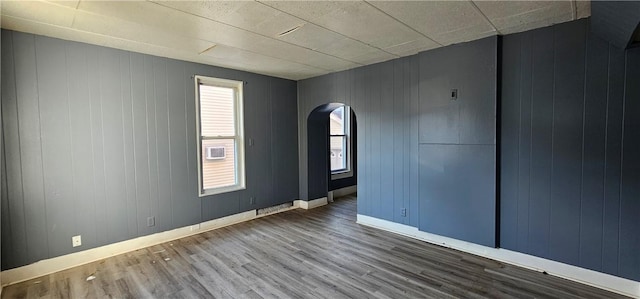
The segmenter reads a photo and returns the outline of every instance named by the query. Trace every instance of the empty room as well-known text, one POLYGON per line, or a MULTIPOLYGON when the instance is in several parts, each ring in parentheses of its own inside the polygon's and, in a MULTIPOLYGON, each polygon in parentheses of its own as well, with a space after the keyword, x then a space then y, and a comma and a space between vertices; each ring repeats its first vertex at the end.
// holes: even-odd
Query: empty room
POLYGON ((640 298, 640 1, 185 1, 1 0, 0 5, 1 40, 0 171, 0 298, 640 298))

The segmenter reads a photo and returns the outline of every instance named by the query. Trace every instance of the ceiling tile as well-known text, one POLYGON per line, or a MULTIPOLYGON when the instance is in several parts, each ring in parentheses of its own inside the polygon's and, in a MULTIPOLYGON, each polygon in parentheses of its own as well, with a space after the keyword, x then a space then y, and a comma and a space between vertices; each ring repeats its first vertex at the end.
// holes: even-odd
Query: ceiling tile
POLYGON ((578 0, 580 1, 576 1, 577 18, 579 19, 589 17, 591 14, 591 2, 587 0, 588 1, 578 0))
POLYGON ((359 62, 364 65, 372 64, 381 62, 397 58, 397 56, 383 52, 377 52, 373 53, 366 53, 362 55, 353 58, 354 60, 359 62))
POLYGON ((224 1, 206 2, 206 3, 187 1, 177 1, 157 2, 158 4, 172 8, 195 15, 214 20, 240 28, 261 34, 271 37, 275 37, 279 34, 297 26, 303 25, 305 21, 257 2, 249 1, 234 1, 230 2, 224 1))
MULTIPOLYGON (((211 55, 199 55, 189 51, 180 50, 173 47, 166 47, 142 42, 138 40, 130 40, 91 32, 87 32, 76 29, 50 25, 4 15, 2 16, 3 28, 25 32, 102 46, 182 60, 213 65, 295 80, 303 79, 320 74, 328 73, 328 71, 286 61, 278 60, 268 57, 257 57, 257 53, 252 57, 247 54, 235 54, 235 57, 243 57, 241 60, 211 55), (260 63, 245 63, 249 61, 257 60, 264 61, 260 63)), ((242 53, 242 50, 236 49, 230 53, 242 53)), ((219 48, 221 49, 225 46, 217 46, 213 49, 219 48)))
POLYGON ((548 26, 553 24, 572 20, 572 8, 571 1, 474 1, 478 7, 496 27, 502 34, 507 34, 540 27, 548 26))
POLYGON ((114 37, 96 33, 86 32, 66 27, 53 26, 24 19, 2 15, 3 28, 18 31, 25 32, 68 40, 115 48, 131 51, 151 54, 157 56, 170 57, 190 61, 195 61, 192 53, 171 48, 135 41, 114 37))
POLYGON ((305 47, 311 49, 316 50, 325 46, 342 40, 345 37, 336 33, 317 26, 313 24, 304 24, 304 25, 295 30, 290 33, 277 37, 277 39, 305 47))
POLYGON ((129 40, 134 40, 149 44, 154 44, 159 46, 175 48, 182 51, 188 51, 196 54, 212 46, 212 42, 186 36, 171 34, 155 28, 102 15, 98 15, 84 11, 77 11, 73 28, 81 31, 92 32, 129 40))
POLYGON ((429 39, 423 37, 413 41, 398 45, 383 49, 390 53, 400 56, 406 56, 415 54, 419 52, 439 47, 441 46, 429 39))
POLYGON ((359 63, 363 63, 355 58, 366 54, 371 55, 377 53, 386 57, 387 53, 376 48, 363 43, 310 23, 308 23, 291 33, 278 38, 284 41, 312 49, 322 53, 340 58, 349 61, 359 63))
POLYGON ((71 26, 73 22, 75 10, 69 7, 61 6, 54 3, 35 1, 2 1, 2 14, 53 25, 60 26, 71 26))
POLYGON ((278 9, 299 17, 302 19, 373 46, 380 48, 385 48, 401 44, 415 40, 422 36, 410 28, 395 20, 366 2, 360 1, 320 1, 306 2, 271 1, 263 3, 278 9))
MULTIPOLYGON (((317 68, 332 71, 355 65, 349 61, 314 51, 246 30, 219 22, 200 17, 150 2, 107 2, 94 1, 96 2, 81 2, 80 9, 121 19, 124 23, 128 22, 135 23, 153 28, 162 33, 194 38, 249 51, 267 56, 304 64, 317 68)), ((122 30, 136 31, 136 26, 123 25, 122 30)), ((226 10, 225 16, 232 15, 232 11, 226 10)), ((114 22, 113 27, 119 24, 114 22)), ((180 47, 180 43, 175 45, 180 47)))
POLYGON ((328 71, 296 63, 262 55, 255 53, 223 45, 219 45, 209 51, 205 52, 200 56, 205 56, 214 59, 214 61, 223 61, 232 65, 241 65, 245 67, 245 69, 259 69, 266 73, 277 74, 286 72, 291 75, 293 74, 316 73, 328 73, 328 71))
POLYGON ((411 2, 387 1, 376 1, 370 3, 383 11, 437 42, 443 45, 471 40, 490 35, 495 34, 491 26, 478 11, 474 8, 472 4, 466 1, 415 1, 411 2))
POLYGON ((59 0, 61 1, 55 0, 45 0, 45 1, 53 3, 71 8, 77 8, 78 4, 79 4, 80 0, 59 0))

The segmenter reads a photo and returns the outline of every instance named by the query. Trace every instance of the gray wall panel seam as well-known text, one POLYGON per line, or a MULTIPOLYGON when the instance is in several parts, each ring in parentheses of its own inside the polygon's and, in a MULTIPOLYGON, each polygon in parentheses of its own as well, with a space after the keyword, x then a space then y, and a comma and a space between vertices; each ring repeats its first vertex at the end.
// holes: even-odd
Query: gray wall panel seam
MULTIPOLYGON (((533 111, 534 103, 534 93, 533 93, 535 78, 535 67, 534 54, 532 50, 531 57, 531 71, 530 94, 530 106, 529 145, 529 151, 528 182, 528 186, 527 215, 527 248, 530 249, 526 251, 531 253, 530 246, 530 227, 531 219, 530 215, 531 211, 530 206, 532 198, 531 197, 531 173, 533 157, 533 129, 534 109, 533 111)), ((532 44, 535 44, 535 35, 530 33, 532 44)))
MULTIPOLYGON (((14 79, 14 98, 16 103, 15 106, 16 122, 18 145, 18 157, 20 165, 20 175, 22 203, 22 210, 24 214, 25 210, 24 205, 24 176, 22 166, 22 155, 20 129, 20 125, 19 118, 20 120, 19 109, 19 101, 17 87, 17 80, 14 79)), ((12 33, 11 37, 12 41, 11 44, 12 48, 12 52, 15 60, 15 51, 13 39, 14 35, 12 33)), ((29 248, 27 239, 25 238, 25 249, 28 257, 29 248)), ((23 215, 23 219, 25 231, 27 226, 26 215, 23 215)), ((14 78, 16 78, 16 71, 15 62, 14 60, 13 67, 14 78)), ((8 203, 7 206, 9 208, 12 206, 8 203)), ((12 236, 13 234, 13 230, 11 230, 12 236)), ((11 249, 15 250, 15 246, 11 249)), ((10 224, 10 230, 12 227, 10 224)), ((6 168, 5 166, 5 171, 7 171, 6 168)), ((11 224, 11 221, 8 222, 11 224)), ((35 51, 35 45, 34 48, 35 51)), ((37 75, 36 78, 37 81, 37 75)), ((5 153, 6 156, 6 150, 5 153)))
MULTIPOLYGON (((40 109, 40 98, 38 74, 37 61, 37 56, 36 37, 35 35, 31 35, 33 40, 34 46, 34 58, 35 72, 36 86, 37 103, 38 119, 40 130, 40 143, 39 141, 40 147, 40 156, 43 157, 42 140, 43 140, 42 131, 42 123, 40 109)), ((44 175, 43 177, 43 195, 44 211, 45 225, 49 226, 48 225, 48 217, 46 212, 47 210, 46 189, 45 188, 46 185, 44 175)), ((48 240, 45 243, 47 244, 46 253, 49 257, 50 248, 48 240)), ((41 164, 42 174, 44 174, 44 157, 41 164)), ((15 69, 15 63, 14 66, 15 69)))
POLYGON ((624 162, 624 149, 625 115, 627 88, 627 64, 628 56, 626 50, 624 53, 624 73, 622 110, 622 127, 621 142, 620 149, 621 147, 620 162, 620 186, 618 212, 618 231, 617 229, 618 237, 618 244, 617 251, 618 249, 617 264, 618 272, 620 272, 621 257, 621 246, 620 229, 622 225, 622 203, 624 176, 623 178, 624 162))
MULTIPOLYGON (((132 120, 131 125, 132 123, 131 131, 132 129, 132 149, 133 161, 134 183, 134 199, 136 203, 136 217, 140 209, 139 205, 138 196, 138 171, 137 166, 136 143, 137 138, 135 137, 136 119, 133 106, 134 106, 133 89, 134 89, 133 76, 131 57, 131 53, 128 53, 129 71, 130 75, 129 78, 131 103, 131 107, 129 107, 131 110, 132 120)), ((136 236, 140 236, 140 222, 137 218, 136 223, 136 236)))
MULTIPOLYGON (((517 159, 516 166, 517 164, 516 177, 516 190, 518 190, 516 193, 515 204, 516 202, 516 220, 515 224, 516 230, 516 235, 519 235, 520 231, 520 226, 518 225, 520 221, 520 178, 521 145, 522 143, 522 134, 521 130, 522 126, 522 90, 518 94, 518 143, 516 151, 517 153, 517 159)), ((523 57, 522 53, 524 48, 522 42, 523 38, 521 37, 519 40, 519 69, 520 73, 518 86, 521 88, 523 79, 523 71, 522 67, 523 61, 523 57)), ((518 250, 522 250, 518 240, 521 238, 516 238, 516 247, 518 250)))
POLYGON ((602 203, 603 201, 602 210, 602 220, 603 228, 602 232, 601 237, 603 241, 600 245, 601 249, 600 263, 604 270, 604 256, 605 252, 604 247, 605 234, 606 230, 604 229, 606 217, 606 194, 607 186, 606 182, 607 178, 607 170, 608 157, 607 153, 608 149, 608 143, 609 107, 610 87, 611 83, 610 75, 611 61, 611 55, 610 51, 611 45, 607 42, 607 85, 606 102, 605 121, 604 152, 603 175, 603 182, 602 203))
POLYGON ((580 184, 580 207, 578 231, 578 264, 581 265, 582 263, 582 224, 584 209, 584 177, 585 143, 586 102, 587 94, 587 85, 588 63, 589 48, 588 45, 588 32, 589 31, 585 30, 584 35, 584 50, 585 48, 584 59, 583 94, 582 124, 581 159, 580 184))
POLYGON ((165 86, 167 94, 166 100, 167 110, 167 135, 168 149, 169 181, 169 202, 171 207, 170 210, 170 216, 169 223, 168 227, 173 227, 174 221, 174 214, 175 210, 173 207, 173 200, 174 202, 173 193, 173 185, 172 160, 173 158, 171 154, 171 126, 170 107, 169 100, 170 102, 169 83, 169 73, 167 67, 167 63, 165 63, 165 68, 166 78, 165 76, 166 84, 165 86))
MULTIPOLYGON (((69 71, 68 48, 65 44, 65 62, 64 64, 67 68, 65 72, 66 76, 66 83, 67 99, 66 97, 67 105, 67 110, 69 121, 68 123, 69 127, 69 132, 70 148, 73 149, 73 134, 71 120, 71 106, 69 102, 70 97, 69 84, 69 71)), ((74 191, 75 191, 75 176, 73 156, 69 160, 71 164, 71 171, 70 175, 71 179, 71 196, 74 203, 77 201, 77 196, 74 191)), ((78 211, 77 212, 78 204, 73 204, 75 210, 73 219, 74 227, 78 227, 78 211)), ((73 233, 74 235, 78 232, 75 229, 73 233)))
POLYGON ((546 256, 549 256, 551 251, 550 247, 551 235, 551 230, 553 199, 554 173, 554 151, 553 151, 555 140, 555 103, 556 81, 556 32, 557 30, 554 26, 553 31, 553 36, 552 40, 553 44, 553 56, 552 93, 552 106, 551 129, 551 155, 550 164, 551 162, 550 171, 549 201, 548 212, 549 218, 548 235, 548 239, 546 251, 546 256))

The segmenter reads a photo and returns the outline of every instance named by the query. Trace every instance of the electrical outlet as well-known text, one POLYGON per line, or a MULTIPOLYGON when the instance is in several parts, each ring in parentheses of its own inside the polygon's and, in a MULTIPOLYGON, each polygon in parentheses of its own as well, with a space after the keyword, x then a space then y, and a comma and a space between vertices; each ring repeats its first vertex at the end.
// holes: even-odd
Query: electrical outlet
POLYGON ((76 235, 78 236, 73 236, 72 239, 72 247, 77 247, 82 245, 81 236, 82 235, 76 235))
POLYGON ((255 205, 256 202, 255 197, 250 197, 250 205, 255 205))
POLYGON ((155 226, 155 217, 151 216, 153 217, 148 217, 147 219, 147 223, 148 227, 152 227, 155 226))
POLYGON ((406 208, 402 208, 401 211, 401 215, 402 217, 406 217, 407 210, 406 208))

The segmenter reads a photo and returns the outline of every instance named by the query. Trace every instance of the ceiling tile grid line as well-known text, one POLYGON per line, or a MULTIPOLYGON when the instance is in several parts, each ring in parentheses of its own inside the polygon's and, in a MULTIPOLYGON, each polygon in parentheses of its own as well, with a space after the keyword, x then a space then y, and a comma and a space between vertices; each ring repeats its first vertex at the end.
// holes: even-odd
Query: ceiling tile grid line
MULTIPOLYGON (((280 60, 282 61, 287 60, 282 57, 274 56, 267 53, 259 52, 252 49, 240 47, 233 45, 220 42, 216 40, 203 39, 196 36, 191 36, 191 38, 216 44, 217 45, 235 49, 263 56, 268 58, 280 60)), ((146 24, 137 22, 134 20, 123 19, 119 17, 106 14, 102 15, 90 10, 82 9, 81 8, 76 11, 97 16, 104 16, 124 21, 137 23, 144 27, 148 25, 146 24)), ((298 59, 288 59, 289 62, 323 70, 329 72, 340 70, 339 69, 327 68, 321 65, 315 65, 306 63, 298 59)), ((296 45, 292 45, 282 41, 260 35, 262 37, 280 44, 284 44, 298 48, 301 48, 305 50, 313 51, 296 45)), ((208 21, 212 21, 210 19, 184 12, 160 5, 164 9, 186 14, 195 17, 204 19, 208 21)), ((239 30, 253 34, 255 33, 219 22, 213 21, 214 22, 239 30)), ((361 64, 353 62, 337 57, 327 55, 339 60, 344 61, 356 66, 362 65, 361 64)), ((171 33, 165 33, 175 36, 181 36, 175 32, 171 33)), ((150 4, 157 4, 153 2, 146 2, 150 4)), ((312 51, 324 55, 327 54, 312 51)), ((198 51, 201 53, 207 51, 198 51)))
POLYGON ((312 24, 326 30, 344 37, 350 39, 367 46, 372 47, 376 49, 391 55, 398 57, 399 56, 389 52, 384 50, 384 49, 352 37, 346 35, 340 32, 333 30, 322 25, 311 21, 300 16, 297 16, 288 12, 268 4, 267 5, 268 1, 256 0, 255 1, 261 4, 286 14, 300 19, 310 24, 312 24))
MULTIPOLYGON (((148 1, 146 2, 166 9, 198 18, 223 25, 238 30, 261 37, 276 43, 301 49, 307 51, 311 51, 318 54, 329 56, 335 59, 349 63, 358 66, 363 65, 343 58, 313 50, 308 48, 297 45, 248 30, 222 22, 208 18, 161 4, 156 2, 148 1)), ((240 47, 236 45, 227 44, 216 40, 206 40, 216 44, 238 49, 276 59, 283 60, 283 57, 279 57, 255 51, 251 49, 240 47)), ((336 71, 336 69, 327 68, 319 65, 308 64, 298 59, 294 60, 289 60, 289 61, 315 68, 323 69, 330 72, 332 71, 336 71)), ((82 10, 91 13, 90 11, 82 10)))
POLYGON ((410 26, 404 22, 393 16, 376 6, 371 3, 370 4, 370 0, 364 0, 364 2, 368 4, 368 5, 384 14, 393 19, 399 23, 419 34, 431 41, 439 45, 440 46, 444 46, 443 44, 430 37, 423 33, 410 26))
POLYGON ((153 0, 121 1, 79 0, 69 1, 40 0, 8 2, 1 6, 2 28, 171 58, 215 65, 298 80, 385 61, 448 45, 471 41, 494 35, 511 34, 590 16, 590 1, 582 0, 548 1, 486 1, 480 0, 448 1, 379 1, 374 0, 324 1, 305 1, 299 2, 262 0, 242 1, 175 1, 153 0))
MULTIPOLYGON (((75 32, 104 37, 141 45, 146 45, 150 47, 170 49, 166 46, 155 44, 114 36, 109 36, 101 33, 91 32, 69 27, 43 23, 32 20, 22 18, 8 15, 1 14, 0 16, 6 20, 16 19, 28 23, 38 24, 43 26, 52 27, 75 32)), ((268 58, 291 64, 297 64, 316 69, 320 69, 325 73, 331 72, 331 70, 321 69, 317 67, 280 59, 276 57, 272 57, 259 53, 252 52, 247 50, 220 44, 210 47, 221 46, 227 47, 239 51, 243 51, 247 52, 268 58)), ((217 61, 218 65, 222 67, 238 68, 241 70, 252 71, 259 72, 257 70, 252 70, 238 66, 221 64, 217 61)), ((278 76, 278 74, 270 72, 263 72, 258 73, 274 76, 278 76)), ((183 57, 177 58, 195 62, 203 62, 183 57)), ((132 49, 124 49, 128 50, 136 51, 132 49)), ((159 54, 149 53, 153 55, 157 55, 159 54)), ((110 45, 102 45, 108 47, 110 45)), ((173 57, 165 56, 171 58, 173 57)))
MULTIPOLYGON (((289 42, 279 39, 260 33, 253 31, 224 22, 223 22, 209 18, 186 11, 167 6, 162 4, 162 2, 148 1, 151 3, 165 7, 165 8, 174 10, 191 15, 195 17, 203 18, 208 20, 248 32, 259 35, 263 37, 271 39, 275 41, 287 44, 296 47, 298 47, 318 53, 326 55, 342 60, 359 65, 363 65, 360 63, 346 59, 342 57, 337 56, 310 48, 289 42)), ((258 1, 255 2, 263 4, 258 1)), ((302 27, 303 25, 299 26, 302 27)))
POLYGON ((469 0, 470 3, 473 7, 485 20, 493 29, 498 35, 501 35, 501 33, 493 23, 479 8, 474 2, 473 0, 469 0))

